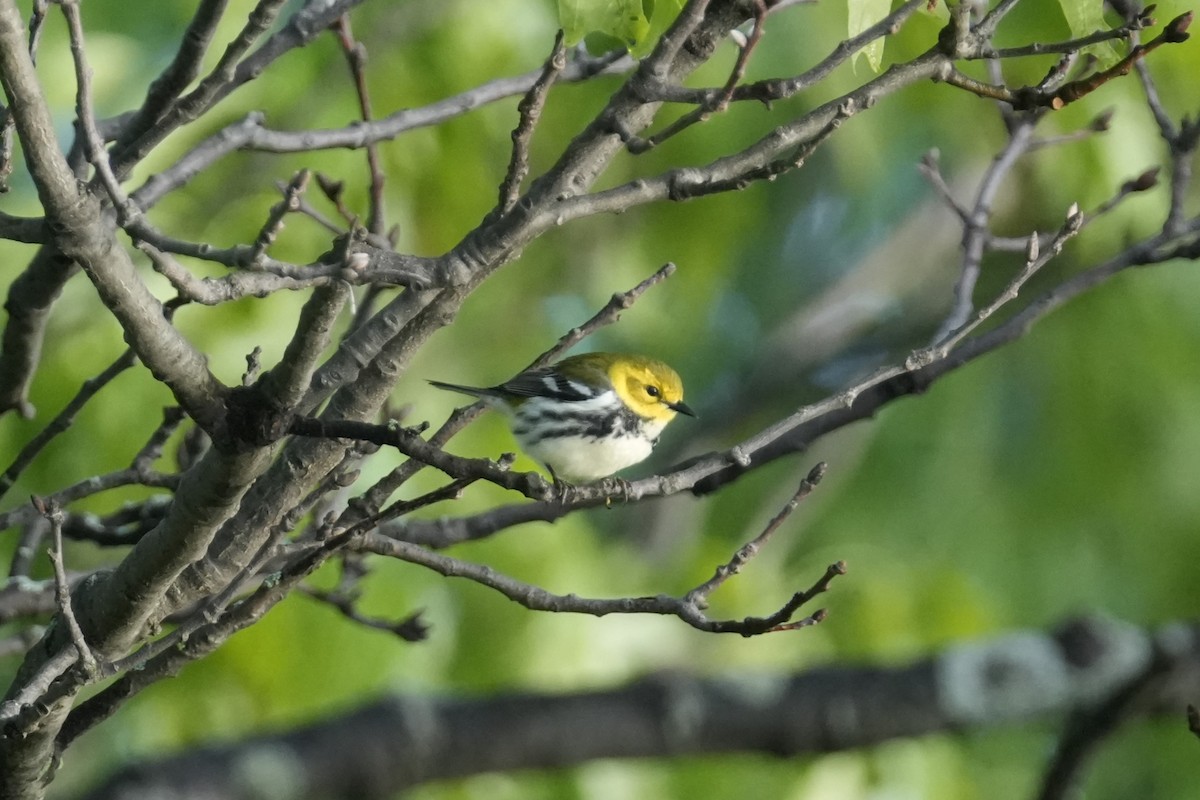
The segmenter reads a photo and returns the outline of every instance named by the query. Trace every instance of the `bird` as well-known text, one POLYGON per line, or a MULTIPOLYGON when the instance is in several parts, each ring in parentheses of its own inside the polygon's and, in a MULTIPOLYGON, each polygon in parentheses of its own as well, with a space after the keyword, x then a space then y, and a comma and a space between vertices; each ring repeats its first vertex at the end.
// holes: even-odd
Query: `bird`
POLYGON ((633 354, 596 352, 569 357, 551 365, 526 370, 505 383, 490 387, 476 387, 430 380, 432 386, 477 397, 507 415, 513 435, 524 451, 546 467, 556 483, 586 483, 605 478, 648 457, 665 427, 679 414, 697 416, 683 400, 683 383, 676 371, 658 359, 633 354))

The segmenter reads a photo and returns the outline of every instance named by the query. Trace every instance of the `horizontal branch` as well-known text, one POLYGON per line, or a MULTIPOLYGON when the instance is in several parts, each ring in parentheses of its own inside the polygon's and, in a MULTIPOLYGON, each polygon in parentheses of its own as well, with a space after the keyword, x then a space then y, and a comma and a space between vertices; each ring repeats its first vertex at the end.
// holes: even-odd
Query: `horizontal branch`
POLYGON ((791 97, 823 81, 836 69, 873 41, 897 33, 915 12, 927 4, 927 0, 909 0, 886 17, 855 36, 838 43, 828 55, 814 66, 794 77, 769 79, 740 84, 734 87, 693 88, 680 86, 658 86, 652 98, 666 102, 689 103, 712 108, 723 96, 729 101, 753 101, 768 104, 791 97))
POLYGON ((946 57, 935 49, 905 64, 895 66, 858 88, 828 102, 790 122, 776 127, 763 138, 739 151, 701 166, 678 168, 653 176, 639 178, 612 188, 588 194, 574 194, 546 207, 530 220, 527 236, 535 236, 567 221, 602 213, 619 213, 650 202, 678 201, 745 188, 755 181, 770 180, 803 164, 814 148, 846 120, 873 106, 882 98, 912 84, 935 78, 946 66, 946 57))
MULTIPOLYGON (((437 125, 492 103, 527 92, 541 74, 541 69, 491 81, 467 91, 421 107, 401 109, 379 120, 357 121, 343 128, 285 131, 267 128, 265 114, 254 112, 203 141, 172 166, 153 175, 131 197, 144 209, 154 205, 166 194, 185 185, 190 179, 230 153, 246 150, 274 153, 312 152, 331 149, 360 149, 374 143, 390 140, 410 131, 437 125)), ((556 80, 561 83, 582 81, 607 72, 627 69, 632 62, 616 53, 594 58, 587 55, 585 51, 577 50, 556 80)))
POLYGON ((1057 87, 1022 87, 1014 88, 982 82, 948 66, 939 77, 946 82, 980 96, 1004 102, 1018 110, 1029 110, 1037 108, 1059 109, 1086 96, 1115 78, 1128 74, 1138 62, 1162 45, 1182 43, 1190 37, 1187 30, 1192 20, 1192 12, 1187 12, 1170 21, 1159 35, 1145 44, 1135 45, 1127 55, 1115 64, 1086 77, 1057 87))
MULTIPOLYGON (((878 410, 897 399, 925 391, 931 384, 963 366, 1022 336, 1028 329, 1062 305, 1129 268, 1200 257, 1200 244, 1194 238, 1199 231, 1189 228, 1174 235, 1159 234, 1090 269, 1077 274, 1033 299, 1026 307, 987 332, 961 342, 952 349, 938 347, 915 351, 903 364, 882 368, 858 383, 819 402, 804 407, 725 450, 695 457, 661 474, 626 482, 618 496, 630 502, 688 491, 705 495, 772 461, 807 449, 814 441, 829 432, 874 415, 878 410)), ((436 548, 489 536, 503 529, 530 522, 552 522, 576 510, 606 505, 614 495, 612 488, 602 483, 575 487, 569 503, 543 502, 498 507, 473 515, 432 520, 395 520, 380 529, 389 537, 436 548)), ((1073 231, 1075 222, 1070 222, 1064 231, 1073 231)), ((994 302, 986 308, 988 315, 994 311, 994 302)))
POLYGON ((354 794, 361 800, 382 800, 424 782, 497 772, 578 766, 593 760, 759 753, 778 758, 857 749, 892 740, 943 732, 971 733, 1028 724, 1101 703, 1157 656, 1173 665, 1156 684, 1164 692, 1150 713, 1177 715, 1183 726, 1185 703, 1200 692, 1200 623, 1176 623, 1152 632, 1105 618, 1084 617, 1053 631, 1016 631, 979 642, 952 644, 908 665, 868 666, 828 665, 789 675, 754 675, 753 680, 715 679, 673 671, 616 688, 568 694, 510 693, 482 698, 399 696, 281 734, 270 734, 127 767, 84 798, 106 800, 132 796, 170 796, 179 800, 236 800, 241 797, 236 766, 262 757, 291 764, 291 796, 300 799, 354 794))
POLYGON ((829 583, 836 577, 847 572, 843 561, 830 565, 809 589, 797 592, 778 609, 765 616, 753 616, 740 619, 710 619, 704 611, 708 599, 701 586, 679 598, 664 594, 642 597, 604 598, 584 598, 574 594, 560 595, 496 572, 493 568, 433 552, 417 545, 388 538, 379 534, 368 534, 357 547, 360 551, 383 555, 422 566, 446 577, 464 578, 492 589, 529 610, 556 613, 571 613, 600 617, 617 614, 656 615, 676 617, 693 628, 706 633, 733 634, 748 637, 811 626, 825 620, 826 612, 822 608, 799 620, 793 619, 796 612, 814 597, 828 590, 829 583))
MULTIPOLYGON (((646 291, 674 274, 677 265, 668 262, 629 290, 615 293, 599 311, 583 323, 569 330, 550 348, 539 355, 521 371, 542 367, 554 362, 588 336, 620 319, 622 312, 630 308, 646 291)), ((394 470, 351 504, 339 520, 339 526, 348 527, 377 512, 391 495, 425 465, 419 461, 411 459, 394 470)), ((455 410, 439 428, 427 440, 430 445, 441 448, 485 409, 483 403, 477 402, 455 410)))
POLYGON ((36 217, 17 217, 0 211, 0 238, 12 241, 35 244, 43 243, 49 240, 44 218, 36 217))

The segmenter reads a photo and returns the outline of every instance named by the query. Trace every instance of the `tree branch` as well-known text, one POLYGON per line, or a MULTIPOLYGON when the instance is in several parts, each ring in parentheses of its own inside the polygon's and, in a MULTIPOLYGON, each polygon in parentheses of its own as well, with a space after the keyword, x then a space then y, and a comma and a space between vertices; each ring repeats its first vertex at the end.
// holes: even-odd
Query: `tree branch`
POLYGON ((159 303, 141 282, 128 255, 113 242, 109 226, 105 224, 99 204, 89 195, 79 193, 74 176, 54 139, 54 129, 33 65, 22 43, 23 24, 12 0, 0 0, 0 74, 34 183, 56 234, 56 243, 64 255, 80 264, 92 280, 102 300, 122 324, 131 347, 156 377, 169 386, 181 405, 202 425, 219 433, 222 416, 220 400, 224 388, 207 369, 205 358, 166 321, 159 303))
MULTIPOLYGON (((779 758, 859 749, 883 742, 941 732, 979 732, 1033 723, 1102 702, 1162 648, 1167 634, 1096 617, 1079 619, 1054 631, 1016 631, 979 642, 953 645, 909 664, 881 666, 824 666, 788 675, 756 675, 752 683, 698 676, 676 671, 635 681, 623 687, 568 694, 512 693, 476 699, 397 696, 282 734, 268 734, 127 767, 84 799, 93 800, 171 795, 179 800, 241 800, 232 764, 245 763, 259 753, 297 765, 291 774, 296 799, 328 797, 354 786, 360 800, 380 800, 426 782, 494 772, 571 767, 594 760, 758 753, 779 758)), ((1196 623, 1188 623, 1190 646, 1172 657, 1174 685, 1167 678, 1156 684, 1171 694, 1140 713, 1161 714, 1195 691, 1200 655, 1196 623)))
POLYGON ((699 631, 710 633, 731 633, 746 637, 810 626, 824 620, 825 614, 822 609, 801 620, 793 620, 795 613, 814 596, 827 590, 829 581, 847 571, 843 562, 834 563, 808 590, 798 592, 777 610, 763 617, 747 617, 740 619, 711 619, 705 613, 700 598, 690 593, 681 598, 662 594, 646 597, 606 599, 584 598, 573 594, 559 595, 499 573, 492 568, 433 552, 421 546, 369 533, 358 547, 363 551, 395 558, 424 567, 444 576, 465 578, 492 589, 530 610, 557 613, 572 613, 601 617, 613 614, 641 614, 673 616, 699 631))

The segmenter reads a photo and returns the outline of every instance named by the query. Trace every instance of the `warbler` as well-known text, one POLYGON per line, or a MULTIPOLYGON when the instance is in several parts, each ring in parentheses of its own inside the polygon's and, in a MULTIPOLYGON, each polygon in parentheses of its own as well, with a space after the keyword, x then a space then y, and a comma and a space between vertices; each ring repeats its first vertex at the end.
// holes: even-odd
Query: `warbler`
POLYGON ((683 402, 683 386, 679 375, 664 362, 638 355, 611 353, 591 353, 567 358, 550 366, 527 370, 501 385, 479 388, 430 380, 433 386, 478 397, 507 414, 513 434, 524 451, 547 467, 556 481, 583 482, 598 480, 647 458, 666 425, 679 413, 695 417, 693 410, 683 402))

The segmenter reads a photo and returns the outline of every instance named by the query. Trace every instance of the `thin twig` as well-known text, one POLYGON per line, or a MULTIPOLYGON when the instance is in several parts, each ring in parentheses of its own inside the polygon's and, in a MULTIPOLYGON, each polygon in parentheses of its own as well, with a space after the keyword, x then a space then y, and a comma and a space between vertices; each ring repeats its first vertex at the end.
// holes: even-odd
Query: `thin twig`
POLYGON ((71 604, 70 588, 63 562, 62 537, 63 511, 54 501, 46 502, 35 496, 30 499, 33 504, 49 523, 52 536, 52 546, 47 552, 54 571, 56 596, 59 612, 67 627, 73 644, 86 673, 93 674, 97 669, 97 660, 87 643, 71 604))
POLYGON ((273 206, 250 251, 250 265, 257 265, 264 257, 268 248, 273 244, 283 226, 286 215, 298 209, 300 196, 306 191, 311 173, 308 169, 300 169, 286 186, 283 199, 273 206))
POLYGON ((1026 115, 1014 121, 1007 144, 993 160, 980 184, 975 203, 967 215, 963 241, 964 256, 959 278, 954 289, 954 301, 951 311, 933 337, 934 342, 941 341, 951 332, 965 325, 973 309, 973 293, 982 269, 982 262, 988 238, 990 221, 994 200, 1003 181, 1009 174, 1019 158, 1026 152, 1039 117, 1035 115, 1026 115))
POLYGON ((38 50, 48 11, 50 0, 33 0, 28 31, 28 46, 31 57, 36 65, 38 50))
POLYGON ((945 203, 959 218, 965 226, 970 220, 970 212, 966 207, 959 203, 947 181, 942 174, 940 168, 940 153, 934 148, 923 155, 918 165, 918 169, 942 198, 945 203))
POLYGON ((739 573, 746 563, 756 556, 782 524, 817 485, 825 475, 827 467, 826 462, 820 462, 811 469, 791 498, 767 525, 761 533, 737 551, 729 562, 717 568, 712 578, 694 588, 685 595, 685 600, 704 608, 710 595, 730 578, 739 573))
POLYGON ((329 606, 348 619, 365 627, 390 633, 407 642, 423 642, 428 636, 429 626, 422 618, 422 612, 418 611, 400 620, 395 621, 367 616, 358 611, 354 604, 358 597, 337 592, 323 590, 308 586, 301 586, 299 590, 302 594, 329 606))
POLYGON ((1156 85, 1145 62, 1137 61, 1136 68, 1148 106, 1159 130, 1160 136, 1168 147, 1171 154, 1170 165, 1171 200, 1166 220, 1163 225, 1164 232, 1170 235, 1177 235, 1183 231, 1186 217, 1186 201, 1192 181, 1193 156, 1200 141, 1200 121, 1183 119, 1177 127, 1166 110, 1156 85))
MULTIPOLYGON (((1144 14, 1116 28, 1100 31, 1063 42, 1039 43, 1015 47, 1001 48, 983 47, 971 58, 1001 59, 1010 59, 1031 56, 1053 54, 1073 54, 1090 46, 1117 40, 1132 40, 1137 32, 1152 24, 1153 20, 1144 14)), ((975 27, 975 34, 990 36, 986 20, 975 27)))
MULTIPOLYGON (((63 507, 83 498, 95 495, 114 488, 133 485, 174 490, 180 481, 179 475, 168 475, 152 470, 152 462, 159 457, 167 439, 179 422, 175 416, 178 412, 178 408, 164 411, 164 422, 151 434, 146 443, 134 457, 132 465, 125 469, 86 478, 43 498, 46 503, 54 502, 63 507)), ((23 505, 0 514, 0 530, 26 523, 37 515, 37 511, 30 505, 23 505)))
POLYGON ((842 561, 830 566, 822 577, 808 590, 796 593, 784 606, 766 617, 718 620, 708 618, 701 607, 685 598, 663 595, 609 599, 582 598, 574 594, 558 595, 500 573, 493 568, 432 552, 418 545, 384 537, 378 534, 367 534, 357 546, 366 551, 389 556, 424 567, 444 576, 465 578, 496 591, 530 610, 557 613, 576 613, 597 616, 613 614, 652 614, 676 617, 695 629, 710 633, 729 633, 747 637, 808 626, 819 622, 826 616, 821 610, 800 621, 792 619, 798 609, 814 596, 826 590, 831 580, 846 571, 842 561))
POLYGON ((237 69, 238 63, 254 44, 271 26, 286 0, 258 0, 243 27, 226 48, 211 72, 203 78, 195 89, 171 105, 151 127, 118 148, 113 154, 113 168, 118 176, 125 177, 133 166, 174 130, 207 112, 238 80, 237 69))
MULTIPOLYGON (((283 569, 258 585, 249 595, 234 603, 236 597, 258 573, 259 569, 269 561, 275 549, 273 542, 266 542, 251 559, 247 568, 207 603, 205 608, 167 635, 146 645, 133 655, 112 664, 108 671, 120 676, 112 684, 82 703, 72 713, 57 740, 59 750, 65 749, 79 735, 115 713, 128 698, 163 678, 174 675, 182 665, 211 653, 232 635, 255 623, 279 602, 300 586, 302 581, 334 555, 352 546, 372 523, 367 521, 307 547, 283 569)), ((10 705, 0 705, 0 723, 10 705)))
MULTIPOLYGON (((297 212, 309 217, 319 225, 336 236, 340 236, 346 234, 350 228, 337 224, 304 198, 299 196, 296 210, 297 212)), ((277 182, 277 187, 282 191, 285 185, 277 182)), ((383 246, 387 242, 378 242, 379 246, 383 246)), ((317 179, 320 180, 320 174, 317 179)))
MULTIPOLYGON (((472 89, 419 108, 405 108, 370 123, 359 122, 336 129, 289 131, 266 128, 262 112, 253 112, 202 141, 170 167, 150 177, 131 197, 143 210, 153 206, 167 194, 184 186, 193 176, 206 170, 223 157, 240 150, 253 150, 272 153, 311 152, 327 149, 360 147, 367 143, 394 139, 408 131, 435 126, 480 107, 526 92, 542 72, 538 70, 521 75, 493 80, 472 89)), ((560 82, 581 82, 609 72, 628 70, 633 63, 630 58, 616 51, 593 59, 583 49, 577 49, 560 77, 560 82)), ((341 7, 352 0, 342 0, 341 7)))
POLYGON ((287 425, 286 432, 292 435, 328 439, 345 439, 392 447, 410 458, 437 469, 455 479, 486 480, 504 488, 517 491, 534 500, 550 500, 556 496, 554 486, 537 473, 514 473, 504 468, 503 464, 486 459, 472 459, 452 455, 422 438, 417 430, 393 424, 376 424, 351 420, 329 420, 311 417, 295 417, 287 425))
POLYGON ((67 539, 90 542, 100 547, 130 546, 137 543, 143 536, 159 524, 166 515, 172 501, 171 495, 161 494, 150 497, 144 502, 126 504, 111 514, 102 517, 87 513, 66 515, 63 524, 63 536, 67 539))
MULTIPOLYGON (((796 76, 764 80, 736 86, 729 96, 729 102, 753 101, 769 105, 779 100, 792 97, 824 80, 838 67, 872 41, 898 32, 907 20, 923 6, 927 4, 927 0, 908 0, 901 7, 856 36, 838 43, 829 55, 815 66, 796 76)), ((652 99, 673 102, 709 105, 724 92, 724 87, 694 88, 660 85, 652 88, 650 95, 652 99)))
POLYGON ((228 0, 202 0, 198 3, 196 11, 180 39, 179 46, 170 64, 155 78, 149 83, 142 106, 121 126, 117 147, 145 132, 168 111, 172 104, 200 73, 204 57, 214 37, 228 4, 228 0))
POLYGON ((971 319, 948 332, 935 342, 928 351, 922 351, 910 356, 911 364, 920 365, 928 358, 943 358, 971 333, 1003 306, 1016 298, 1021 288, 1039 270, 1060 253, 1065 243, 1078 234, 1083 222, 1077 206, 1073 205, 1068 211, 1066 221, 1047 249, 1043 252, 1036 233, 1030 237, 1026 263, 1020 272, 998 296, 987 306, 979 310, 971 319))
POLYGON ((23 448, 6 470, 0 476, 0 498, 15 484, 21 474, 53 439, 70 428, 79 412, 94 396, 117 376, 136 362, 132 349, 126 349, 116 360, 97 375, 84 381, 79 391, 56 416, 43 427, 23 448))
MULTIPOLYGON (((362 121, 368 123, 374 118, 365 71, 367 55, 365 46, 354 39, 349 14, 342 14, 333 27, 346 58, 353 79, 362 121)), ((367 227, 372 234, 383 236, 387 217, 384 191, 386 177, 381 165, 376 142, 367 142, 364 148, 368 165, 370 206, 368 214, 367 227)))
POLYGON ((1114 79, 1128 74, 1136 63, 1164 44, 1182 43, 1190 37, 1187 31, 1193 15, 1189 11, 1172 20, 1157 37, 1145 44, 1135 45, 1126 56, 1112 66, 1082 79, 1067 83, 1054 90, 1041 90, 1036 87, 1025 87, 1013 88, 1004 85, 985 83, 975 79, 947 64, 939 76, 945 82, 982 97, 1003 101, 1018 110, 1030 110, 1038 108, 1048 108, 1057 110, 1090 94, 1114 79))
MULTIPOLYGON (((1153 167, 1124 182, 1114 195, 1103 201, 1093 210, 1081 214, 1080 227, 1081 231, 1110 213, 1127 199, 1135 194, 1149 191, 1158 185, 1159 167, 1153 167)), ((1037 232, 1021 237, 1000 236, 989 233, 986 246, 989 250, 1007 252, 1026 252, 1030 245, 1031 236, 1036 236, 1039 248, 1050 247, 1058 232, 1037 232)), ((951 209, 965 221, 969 213, 957 203, 944 179, 937 171, 936 160, 930 162, 927 157, 920 167, 951 209)))
POLYGON ((696 108, 677 119, 661 131, 647 138, 628 136, 624 142, 631 153, 640 154, 660 145, 667 140, 696 124, 705 122, 715 113, 723 113, 727 110, 736 90, 744 75, 751 55, 761 40, 768 9, 764 0, 754 0, 754 20, 750 34, 739 45, 738 57, 724 85, 696 108))
POLYGON ((73 644, 66 644, 52 656, 43 660, 35 672, 16 693, 10 688, 6 700, 0 703, 0 724, 17 723, 22 717, 32 714, 39 714, 38 701, 49 693, 52 686, 69 683, 64 678, 79 659, 78 651, 73 644))
POLYGON ((129 200, 115 174, 102 137, 98 131, 93 104, 92 71, 88 64, 84 47, 84 34, 78 0, 61 0, 60 4, 67 22, 77 84, 76 102, 78 123, 83 131, 87 155, 119 216, 119 224, 124 226, 141 216, 141 210, 129 200))
POLYGON ((1173 141, 1177 135, 1177 130, 1175 125, 1162 102, 1159 92, 1145 61, 1138 61, 1136 67, 1146 98, 1147 104, 1159 128, 1161 137, 1168 142, 1173 141))
POLYGON ((529 153, 531 140, 536 126, 540 118, 550 89, 566 66, 566 55, 563 32, 561 28, 556 34, 551 54, 544 65, 541 74, 526 93, 518 105, 519 121, 511 135, 512 149, 508 169, 499 189, 498 211, 505 214, 514 207, 519 197, 521 186, 529 170, 529 153))

